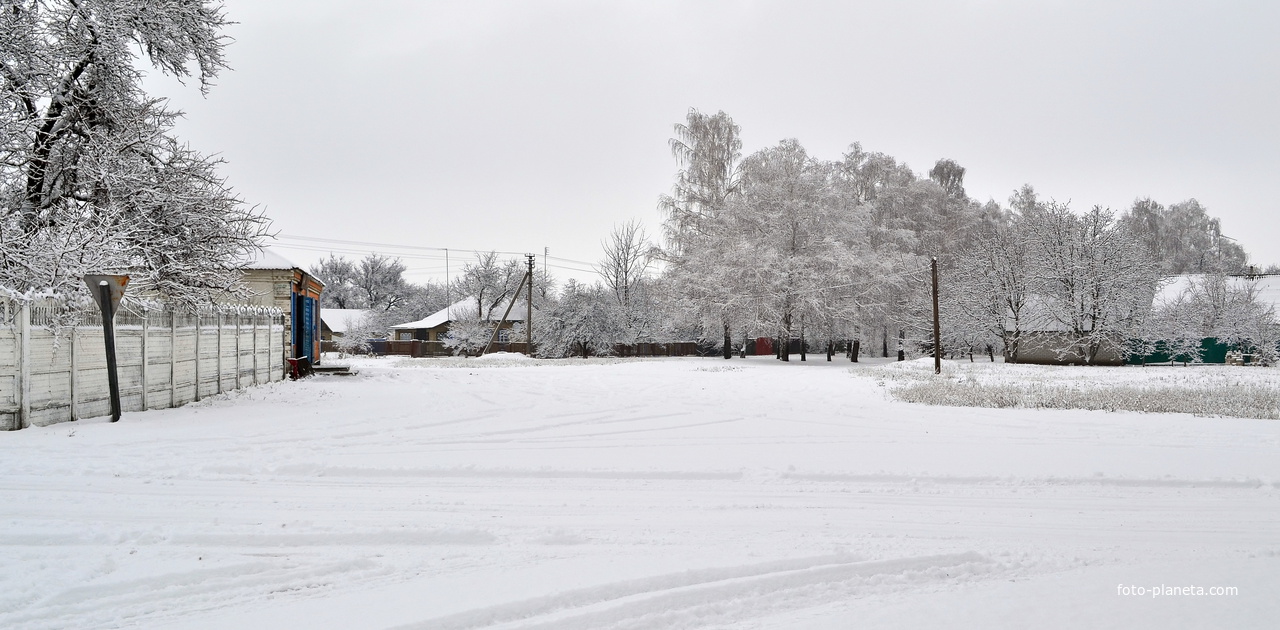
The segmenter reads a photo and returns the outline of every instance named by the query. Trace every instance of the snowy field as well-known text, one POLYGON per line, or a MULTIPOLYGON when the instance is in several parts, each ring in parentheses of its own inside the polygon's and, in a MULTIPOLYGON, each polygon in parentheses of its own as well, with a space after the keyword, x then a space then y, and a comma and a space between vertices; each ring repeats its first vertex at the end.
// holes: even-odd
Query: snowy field
MULTIPOLYGON (((0 434, 0 628, 596 629, 601 628, 1275 628, 1280 621, 1280 421, 1171 414, 950 407, 900 403, 886 392, 904 366, 828 363, 815 356, 783 365, 770 357, 617 361, 361 360, 359 375, 272 384, 172 410, 128 414, 116 426, 98 420, 0 434), (1150 591, 1160 585, 1192 588, 1189 595, 1150 591)), ((1101 380, 1159 378, 1174 372, 1130 368, 1095 372, 1101 380)))

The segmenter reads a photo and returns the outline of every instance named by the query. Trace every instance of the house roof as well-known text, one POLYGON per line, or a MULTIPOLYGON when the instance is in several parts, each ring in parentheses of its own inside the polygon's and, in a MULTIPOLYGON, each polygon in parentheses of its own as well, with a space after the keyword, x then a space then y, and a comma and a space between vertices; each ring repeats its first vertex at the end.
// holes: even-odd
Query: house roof
POLYGON ((365 317, 370 311, 367 309, 349 309, 321 308, 320 313, 321 319, 324 325, 331 331, 335 333, 344 334, 348 329, 350 324, 355 324, 365 317))
MULTIPOLYGON (((1257 299, 1261 304, 1274 306, 1280 312, 1280 274, 1262 274, 1254 276, 1228 276, 1228 281, 1233 288, 1245 288, 1249 283, 1253 283, 1257 293, 1257 299)), ((1156 304, 1171 302, 1190 287, 1193 281, 1198 282, 1204 278, 1204 274, 1186 274, 1172 277, 1169 282, 1162 287, 1155 299, 1156 304)))
MULTIPOLYGON (((417 321, 394 325, 391 329, 424 329, 433 328, 449 322, 456 318, 473 316, 476 308, 474 297, 468 297, 434 313, 423 319, 417 321)), ((524 322, 527 308, 524 300, 517 300, 506 321, 519 322, 524 322)), ((484 319, 490 321, 501 318, 503 313, 507 310, 508 301, 504 300, 492 308, 484 319)))
POLYGON ((242 267, 247 269, 280 270, 303 269, 299 266, 275 251, 266 247, 262 247, 252 252, 242 267))

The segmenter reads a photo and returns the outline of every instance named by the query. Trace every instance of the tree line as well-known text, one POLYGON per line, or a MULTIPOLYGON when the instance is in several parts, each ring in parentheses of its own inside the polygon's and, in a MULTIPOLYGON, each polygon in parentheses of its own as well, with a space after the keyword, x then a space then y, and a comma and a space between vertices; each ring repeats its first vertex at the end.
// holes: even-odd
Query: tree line
MULTIPOLYGON (((1144 339, 1133 351, 1176 343, 1159 332, 1173 329, 1161 304, 1151 307, 1164 277, 1192 272, 1219 279, 1248 270, 1248 253, 1222 234, 1220 223, 1195 199, 1167 205, 1141 198, 1122 213, 1098 206, 1081 213, 1024 185, 1005 202, 975 200, 965 193, 965 167, 942 158, 923 176, 888 154, 867 150, 855 141, 838 160, 818 159, 792 138, 743 156, 740 127, 726 114, 690 110, 668 143, 677 166, 672 189, 657 202, 665 218, 658 243, 636 221, 617 226, 604 242, 598 282, 558 282, 544 273, 538 279, 534 340, 542 356, 609 354, 618 346, 695 339, 728 357, 756 337, 773 337, 781 348, 797 337, 830 355, 835 349, 889 355, 900 347, 921 351, 931 347, 931 310, 927 270, 935 257, 942 271, 943 348, 952 353, 1002 352, 1015 362, 1026 335, 1045 330, 1063 332, 1062 353, 1074 353, 1090 363, 1115 340, 1144 339)), ((500 261, 490 253, 467 265, 448 293, 475 297, 477 314, 511 296, 524 268, 516 260, 500 261)), ((351 304, 397 313, 402 320, 443 306, 443 284, 401 290, 435 299, 376 299, 396 293, 368 288, 378 266, 396 262, 374 257, 352 267, 351 304)), ((492 329, 478 318, 457 324, 452 344, 460 351, 473 351, 487 341, 492 329)), ((1198 330, 1255 348, 1267 345, 1266 337, 1224 331, 1216 324, 1198 330)), ((1244 328, 1264 331, 1265 308, 1244 328)), ((338 268, 332 257, 316 274, 324 278, 338 268)), ((336 305, 347 288, 325 298, 336 305)))

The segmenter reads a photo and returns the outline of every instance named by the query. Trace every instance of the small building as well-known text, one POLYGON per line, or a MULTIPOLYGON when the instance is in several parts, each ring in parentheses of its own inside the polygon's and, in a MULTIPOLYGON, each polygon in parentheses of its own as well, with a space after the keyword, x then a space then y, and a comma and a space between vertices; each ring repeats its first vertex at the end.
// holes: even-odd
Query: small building
MULTIPOLYGON (((1228 287, 1235 290, 1250 288, 1254 291, 1256 301, 1264 307, 1270 307, 1275 314, 1280 314, 1280 274, 1248 273, 1227 276, 1228 287)), ((1205 337, 1200 340, 1198 362, 1218 364, 1248 363, 1251 359, 1238 348, 1234 348, 1214 337, 1205 337)), ((1174 302, 1204 280, 1206 274, 1184 274, 1171 278, 1163 285, 1153 301, 1153 308, 1174 302)), ((1135 354, 1129 357, 1129 363, 1136 364, 1159 363, 1178 361, 1192 361, 1194 357, 1192 352, 1181 353, 1173 352, 1160 343, 1152 353, 1145 355, 1135 354)))
POLYGON ((323 341, 332 341, 337 338, 342 338, 347 332, 350 326, 357 325, 372 312, 368 309, 344 309, 326 308, 321 310, 320 334, 323 341))
POLYGON ((273 250, 261 248, 247 261, 242 265, 243 273, 241 282, 249 288, 253 295, 248 301, 252 304, 280 308, 285 314, 285 331, 282 364, 285 358, 307 356, 315 363, 319 363, 321 334, 320 324, 321 320, 319 301, 324 285, 319 279, 273 250))
MULTIPOLYGON (((464 318, 469 319, 474 318, 477 308, 475 297, 469 297, 448 306, 421 320, 391 326, 393 341, 419 341, 442 342, 449 329, 450 323, 464 318)), ((527 314, 527 306, 523 300, 517 300, 500 329, 498 342, 505 344, 508 340, 505 334, 515 323, 524 322, 527 314)), ((508 301, 504 300, 484 314, 483 321, 494 322, 501 319, 508 306, 508 301)))

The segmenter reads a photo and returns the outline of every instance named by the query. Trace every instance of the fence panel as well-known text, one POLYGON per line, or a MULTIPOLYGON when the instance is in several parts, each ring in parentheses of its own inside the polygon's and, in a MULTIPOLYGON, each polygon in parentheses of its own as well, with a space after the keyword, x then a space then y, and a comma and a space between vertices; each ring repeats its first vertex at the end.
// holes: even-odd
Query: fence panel
MULTIPOLYGON (((283 379, 285 372, 279 348, 284 344, 284 321, 280 310, 237 306, 206 307, 197 312, 176 311, 166 307, 145 308, 135 304, 124 306, 115 316, 117 364, 123 413, 179 406, 224 391, 283 379)), ((0 429, 15 429, 110 414, 109 390, 101 318, 93 308, 74 308, 55 298, 28 299, 0 295, 0 429)))

